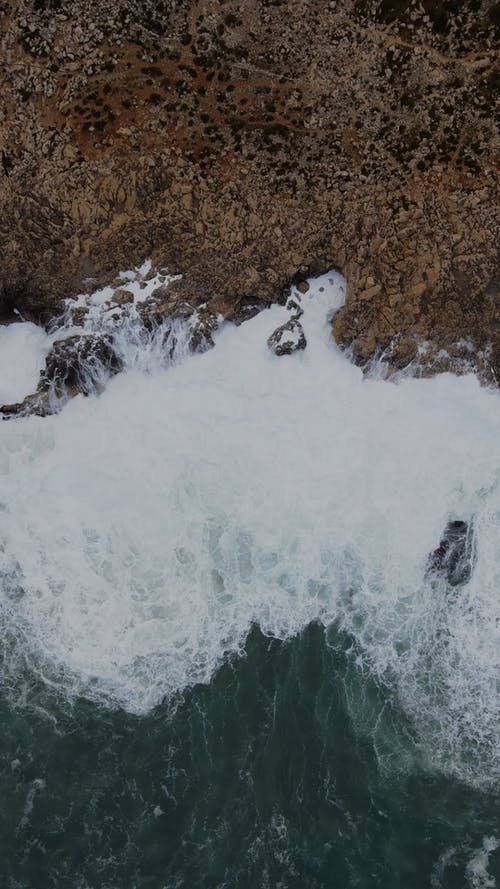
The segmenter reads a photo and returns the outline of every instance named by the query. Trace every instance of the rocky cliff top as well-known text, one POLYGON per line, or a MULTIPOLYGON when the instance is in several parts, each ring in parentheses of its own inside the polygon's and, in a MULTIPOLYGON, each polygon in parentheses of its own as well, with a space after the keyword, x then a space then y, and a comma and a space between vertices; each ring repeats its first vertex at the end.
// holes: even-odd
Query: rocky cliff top
POLYGON ((348 278, 348 301, 334 321, 334 335, 362 363, 383 350, 397 368, 413 360, 425 341, 432 366, 443 367, 443 348, 458 361, 472 353, 500 379, 500 335, 498 177, 498 39, 500 4, 484 0, 249 0, 171 0, 104 4, 99 0, 0 0, 2 105, 0 139, 0 239, 2 250, 0 313, 6 321, 15 309, 44 320, 56 311, 59 298, 78 291, 89 276, 98 281, 151 255, 154 261, 184 275, 182 287, 193 302, 209 299, 227 314, 248 302, 271 302, 291 278, 336 265, 348 278))

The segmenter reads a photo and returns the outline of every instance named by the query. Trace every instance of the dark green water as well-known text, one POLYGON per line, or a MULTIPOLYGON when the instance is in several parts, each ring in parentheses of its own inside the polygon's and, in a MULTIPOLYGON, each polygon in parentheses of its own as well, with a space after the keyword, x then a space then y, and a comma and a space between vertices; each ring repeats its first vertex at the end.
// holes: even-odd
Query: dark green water
POLYGON ((285 643, 267 639, 255 628, 247 641, 246 656, 227 663, 207 686, 196 686, 174 705, 166 703, 144 718, 96 707, 82 700, 71 705, 35 684, 23 702, 15 705, 16 688, 5 691, 1 705, 0 752, 0 889, 175 889, 231 889, 354 887, 484 889, 500 885, 500 851, 491 853, 487 871, 472 868, 485 838, 500 834, 499 794, 476 791, 421 767, 416 739, 387 695, 354 669, 348 643, 312 624, 300 637, 285 643))

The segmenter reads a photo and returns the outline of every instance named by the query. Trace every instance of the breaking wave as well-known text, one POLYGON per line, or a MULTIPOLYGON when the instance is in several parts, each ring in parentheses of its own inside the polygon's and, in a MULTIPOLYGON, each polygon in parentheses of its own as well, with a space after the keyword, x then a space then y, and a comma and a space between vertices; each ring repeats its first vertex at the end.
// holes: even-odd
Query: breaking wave
MULTIPOLYGON (((387 688, 408 719, 413 755, 425 766, 480 785, 500 779, 500 452, 500 401, 498 393, 480 387, 473 375, 457 378, 447 373, 429 380, 399 379, 397 384, 367 378, 341 354, 331 338, 329 320, 343 300, 345 284, 339 275, 332 273, 315 280, 301 300, 306 350, 278 358, 266 346, 268 335, 290 317, 287 308, 275 306, 242 325, 222 324, 213 351, 188 355, 189 322, 179 322, 166 350, 172 326, 146 333, 136 322, 121 325, 117 339, 124 368, 98 397, 75 397, 57 416, 25 418, 0 424, 0 611, 5 683, 13 688, 22 668, 71 697, 76 695, 141 714, 196 682, 208 682, 225 657, 242 653, 250 627, 256 622, 265 633, 285 640, 316 620, 349 640, 353 668, 360 679, 366 673, 387 688), (457 588, 425 570, 449 520, 473 521, 476 559, 469 580, 457 588)), ((351 712, 362 730, 377 733, 381 763, 394 766, 383 740, 384 714, 368 711, 355 700, 351 712)), ((16 342, 24 366, 38 362, 49 346, 39 335, 16 342)), ((16 383, 16 399, 28 391, 31 379, 16 383)), ((5 341, 20 334, 12 328, 1 331, 5 341)))

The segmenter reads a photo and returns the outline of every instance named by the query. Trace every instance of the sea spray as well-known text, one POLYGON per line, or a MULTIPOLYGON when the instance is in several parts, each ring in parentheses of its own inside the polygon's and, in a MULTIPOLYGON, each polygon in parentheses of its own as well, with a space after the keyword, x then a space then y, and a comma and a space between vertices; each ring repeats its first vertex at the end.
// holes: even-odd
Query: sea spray
MULTIPOLYGON (((291 316, 286 307, 274 306, 240 326, 221 325, 213 351, 189 355, 187 321, 147 331, 131 316, 114 330, 124 368, 97 397, 76 397, 56 417, 25 419, 1 424, 0 569, 3 574, 2 633, 10 651, 3 682, 12 687, 20 663, 65 693, 143 715, 165 698, 210 678, 226 657, 242 652, 253 623, 270 636, 286 640, 317 620, 350 640, 354 668, 388 690, 411 724, 416 757, 428 769, 446 772, 473 783, 495 782, 500 777, 499 694, 500 559, 497 545, 500 520, 500 399, 470 376, 459 379, 447 373, 431 380, 400 379, 397 384, 367 378, 334 346, 329 321, 346 296, 342 277, 331 273, 315 280, 301 302, 307 347, 300 353, 276 357, 267 346, 268 336, 291 316), (452 519, 474 522, 477 556, 469 582, 456 591, 444 579, 425 576, 428 559, 452 519)), ((368 733, 377 727, 362 712, 351 714, 368 733)))

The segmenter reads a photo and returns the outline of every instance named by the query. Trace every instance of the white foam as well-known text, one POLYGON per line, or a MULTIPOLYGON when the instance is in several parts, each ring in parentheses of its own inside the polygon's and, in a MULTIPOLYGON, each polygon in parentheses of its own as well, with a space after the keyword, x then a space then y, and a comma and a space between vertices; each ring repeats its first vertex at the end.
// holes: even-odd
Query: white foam
POLYGON ((467 869, 467 877, 471 889, 496 889, 497 884, 494 878, 489 874, 488 869, 489 862, 491 855, 498 849, 499 843, 497 837, 484 837, 482 846, 476 850, 468 864, 467 869))
POLYGON ((278 358, 266 346, 268 335, 290 317, 285 307, 274 306, 239 327, 223 324, 214 351, 194 356, 167 370, 157 354, 141 366, 137 341, 122 347, 128 370, 112 380, 101 397, 75 398, 58 416, 0 425, 0 451, 4 456, 0 498, 0 569, 4 575, 2 630, 40 675, 68 691, 142 713, 168 695, 199 681, 207 682, 225 654, 240 651, 253 621, 266 632, 285 639, 314 619, 335 623, 355 639, 359 667, 386 684, 413 723, 426 767, 446 770, 474 783, 500 778, 500 596, 499 394, 480 387, 476 379, 446 374, 431 380, 369 381, 335 347, 327 319, 344 298, 343 280, 333 273, 317 280, 302 301, 306 351, 278 358), (478 558, 471 581, 462 589, 451 591, 444 582, 425 580, 425 563, 450 518, 475 518, 478 558))
POLYGON ((19 401, 36 389, 40 372, 44 365, 46 356, 50 348, 51 341, 43 329, 29 322, 21 322, 0 327, 0 405, 19 401))

